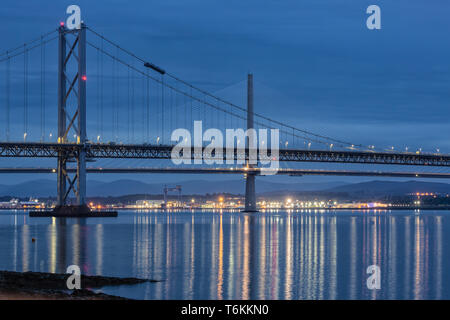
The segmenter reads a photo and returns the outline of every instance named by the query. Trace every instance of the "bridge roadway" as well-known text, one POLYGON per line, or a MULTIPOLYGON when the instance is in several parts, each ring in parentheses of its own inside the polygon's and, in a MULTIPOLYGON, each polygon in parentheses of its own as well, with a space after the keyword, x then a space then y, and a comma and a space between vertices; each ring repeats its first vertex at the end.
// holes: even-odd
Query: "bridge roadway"
MULTIPOLYGON (((128 168, 92 168, 87 168, 88 173, 104 174, 113 173, 162 173, 185 174, 249 174, 260 175, 262 171, 258 168, 183 168, 162 168, 150 167, 128 168)), ((280 168, 277 173, 279 175, 299 176, 310 175, 322 175, 345 176, 382 176, 386 177, 415 178, 450 178, 450 173, 434 173, 412 172, 399 172, 377 171, 360 171, 338 170, 297 169, 290 169, 280 168)), ((32 168, 18 167, 16 168, 0 168, 0 173, 30 173, 34 174, 39 173, 56 173, 56 168, 32 168)), ((72 173, 76 172, 76 168, 68 168, 67 171, 72 173)))
MULTIPOLYGON (((0 142, 0 157, 20 157, 43 158, 57 158, 59 153, 63 153, 74 158, 83 147, 86 151, 86 158, 98 158, 171 159, 171 153, 173 146, 163 145, 137 144, 92 143, 86 144, 67 143, 61 144, 55 143, 11 142, 0 142)), ((333 150, 335 151, 292 149, 279 149, 279 161, 302 162, 321 162, 344 163, 377 164, 412 165, 417 166, 429 166, 450 167, 450 155, 444 154, 438 154, 399 152, 381 152, 368 150, 364 151, 351 150, 347 151, 333 150)), ((234 158, 243 157, 244 149, 234 151, 234 158)), ((196 150, 192 147, 191 154, 191 158, 194 159, 196 150)), ((245 149, 245 158, 248 159, 248 149, 245 149)))

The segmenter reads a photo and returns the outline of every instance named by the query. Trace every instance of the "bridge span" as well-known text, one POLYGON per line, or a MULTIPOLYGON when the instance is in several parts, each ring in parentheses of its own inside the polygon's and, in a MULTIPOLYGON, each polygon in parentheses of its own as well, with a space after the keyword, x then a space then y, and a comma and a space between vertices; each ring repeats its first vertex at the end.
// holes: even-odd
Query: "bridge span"
MULTIPOLYGON (((87 159, 93 158, 159 159, 163 159, 167 160, 171 159, 171 154, 173 146, 163 145, 137 144, 93 143, 78 144, 76 143, 38 143, 30 142, 26 143, 22 142, 0 142, 0 157, 57 158, 59 154, 63 153, 67 158, 76 158, 82 149, 85 153, 87 159)), ((450 167, 450 155, 442 154, 430 154, 403 152, 383 152, 367 150, 367 151, 350 150, 346 151, 289 149, 279 149, 279 161, 290 162, 320 162, 343 163, 368 164, 429 166, 450 167)), ((234 152, 234 160, 241 159, 249 160, 249 148, 241 150, 237 148, 234 152)), ((198 154, 192 146, 190 158, 193 160, 196 155, 204 160, 203 153, 198 154)), ((226 161, 224 153, 222 160, 226 161)))

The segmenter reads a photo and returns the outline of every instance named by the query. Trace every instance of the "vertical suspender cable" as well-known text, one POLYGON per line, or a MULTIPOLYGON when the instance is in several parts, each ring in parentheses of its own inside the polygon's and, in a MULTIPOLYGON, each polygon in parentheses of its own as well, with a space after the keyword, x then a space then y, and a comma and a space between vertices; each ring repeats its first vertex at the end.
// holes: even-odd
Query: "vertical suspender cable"
POLYGON ((169 116, 169 131, 172 130, 173 126, 173 90, 170 90, 170 99, 169 116))
POLYGON ((128 83, 127 88, 128 86, 128 100, 127 107, 128 105, 127 120, 127 126, 128 136, 127 139, 129 144, 130 142, 130 120, 131 122, 130 113, 131 103, 130 86, 131 86, 130 79, 130 69, 128 66, 128 80, 127 78, 128 83))
POLYGON ((164 121, 164 79, 163 75, 161 75, 162 87, 162 106, 161 104, 162 109, 161 111, 162 123, 161 138, 163 142, 164 140, 164 128, 165 130, 164 121))
POLYGON ((294 127, 292 130, 292 146, 296 145, 295 144, 294 138, 295 136, 294 127))
POLYGON ((112 101, 112 109, 113 107, 112 114, 112 141, 116 141, 116 126, 115 128, 116 120, 116 98, 115 100, 116 92, 116 87, 115 80, 116 82, 115 71, 115 59, 112 59, 112 95, 111 93, 112 101))
POLYGON ((185 117, 184 115, 185 119, 185 128, 188 129, 188 113, 187 98, 185 94, 184 96, 184 105, 185 117))
POLYGON ((154 117, 153 117, 155 124, 154 126, 155 130, 152 136, 155 136, 155 142, 156 140, 158 135, 160 122, 159 121, 159 114, 160 96, 160 92, 159 87, 157 82, 155 85, 155 91, 157 99, 157 103, 155 104, 154 113, 154 117))
MULTIPOLYGON (((220 128, 220 118, 222 111, 217 111, 216 113, 217 117, 217 128, 220 128)), ((217 100, 217 106, 220 107, 220 101, 217 100)), ((226 126, 226 114, 224 114, 225 122, 225 128, 226 126)), ((220 108, 218 109, 220 110, 220 108)))
MULTIPOLYGON (((119 94, 117 84, 117 75, 118 71, 117 68, 116 61, 114 58, 114 80, 115 86, 114 91, 115 99, 115 121, 116 119, 115 126, 115 138, 117 139, 119 135, 119 107, 118 109, 119 101, 119 94)), ((116 47, 116 55, 118 58, 118 50, 116 47)))
MULTIPOLYGON (((103 74, 104 76, 103 55, 102 53, 100 56, 100 139, 103 139, 103 126, 104 120, 103 103, 104 83, 103 74)), ((101 49, 103 53, 103 37, 101 40, 101 49)))
POLYGON ((145 76, 146 75, 142 74, 142 94, 141 92, 142 98, 142 102, 141 109, 142 113, 141 122, 141 128, 142 132, 141 132, 143 144, 145 141, 145 136, 146 132, 145 128, 146 110, 146 104, 145 85, 145 76))
MULTIPOLYGON (((175 94, 175 111, 174 109, 175 115, 175 128, 172 128, 172 130, 179 126, 178 121, 178 95, 176 91, 175 94)), ((178 88, 178 82, 177 84, 177 90, 178 88)))
POLYGON ((146 78, 147 84, 147 102, 147 111, 146 128, 146 142, 149 142, 150 138, 149 134, 150 118, 150 85, 148 75, 148 70, 146 71, 147 75, 147 80, 146 78))
POLYGON ((41 141, 45 141, 46 122, 45 121, 45 80, 46 82, 45 75, 45 42, 43 42, 43 38, 41 36, 41 141))
POLYGON ((42 37, 41 35, 40 54, 40 140, 42 143, 43 139, 43 118, 42 111, 43 107, 42 100, 43 94, 42 81, 43 75, 42 77, 43 71, 43 48, 42 37))
MULTIPOLYGON (((134 138, 135 140, 135 110, 134 83, 134 76, 133 72, 134 72, 132 69, 131 74, 131 123, 132 143, 135 143, 134 138)), ((133 62, 132 68, 134 69, 134 64, 133 62)))
POLYGON ((100 81, 101 83, 100 77, 101 79, 100 70, 100 50, 97 50, 97 62, 96 66, 97 72, 97 86, 96 90, 97 96, 96 100, 97 108, 97 138, 97 142, 100 142, 100 137, 101 139, 100 132, 100 81))
MULTIPOLYGON (((11 60, 8 56, 6 63, 6 84, 5 88, 6 92, 5 96, 6 100, 6 115, 5 119, 6 123, 5 130, 6 128, 6 141, 9 141, 10 135, 10 62, 11 60)), ((6 54, 8 55, 8 51, 6 54)))
MULTIPOLYGON (((155 138, 156 143, 158 144, 158 137, 159 135, 161 122, 159 121, 160 111, 159 113, 160 108, 160 104, 162 107, 162 90, 159 90, 159 88, 157 84, 156 86, 158 93, 158 98, 161 97, 161 99, 158 99, 158 106, 155 110, 155 125, 156 129, 155 138)), ((161 87, 162 89, 162 85, 161 83, 161 87)))
MULTIPOLYGON (((206 122, 208 122, 208 111, 211 111, 209 107, 208 107, 206 103, 207 99, 205 94, 204 97, 203 104, 205 115, 205 126, 207 127, 211 127, 211 124, 206 122)), ((212 120, 212 117, 211 118, 212 120)))
POLYGON ((23 137, 25 141, 26 140, 28 132, 28 52, 26 48, 26 44, 25 46, 24 57, 24 125, 23 129, 24 133, 23 137))

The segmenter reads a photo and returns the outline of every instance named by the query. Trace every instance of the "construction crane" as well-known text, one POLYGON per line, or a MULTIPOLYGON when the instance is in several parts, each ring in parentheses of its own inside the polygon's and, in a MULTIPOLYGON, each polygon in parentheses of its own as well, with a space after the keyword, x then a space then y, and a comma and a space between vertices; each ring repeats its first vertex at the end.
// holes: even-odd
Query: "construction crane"
POLYGON ((165 209, 167 208, 167 204, 168 192, 174 191, 178 191, 178 200, 180 207, 181 205, 181 197, 182 187, 181 185, 177 185, 174 187, 169 187, 166 185, 165 185, 163 190, 164 194, 164 198, 163 209, 165 209))

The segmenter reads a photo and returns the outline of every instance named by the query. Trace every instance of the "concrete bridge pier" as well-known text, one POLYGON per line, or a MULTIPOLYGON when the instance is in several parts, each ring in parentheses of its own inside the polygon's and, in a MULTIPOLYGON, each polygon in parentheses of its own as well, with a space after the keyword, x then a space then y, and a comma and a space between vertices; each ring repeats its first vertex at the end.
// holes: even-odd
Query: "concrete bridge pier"
POLYGON ((256 201, 255 182, 255 175, 253 174, 247 174, 246 181, 245 205, 245 210, 244 208, 243 212, 258 212, 256 205, 256 201))
MULTIPOLYGON (((245 203, 245 207, 243 212, 258 212, 256 205, 256 199, 255 178, 255 174, 251 173, 246 174, 246 182, 245 203)), ((247 92, 247 130, 254 128, 253 99, 253 75, 248 73, 247 92)), ((253 164, 251 164, 247 159, 247 168, 253 168, 253 164)), ((249 148, 249 139, 247 136, 247 148, 249 148)))

